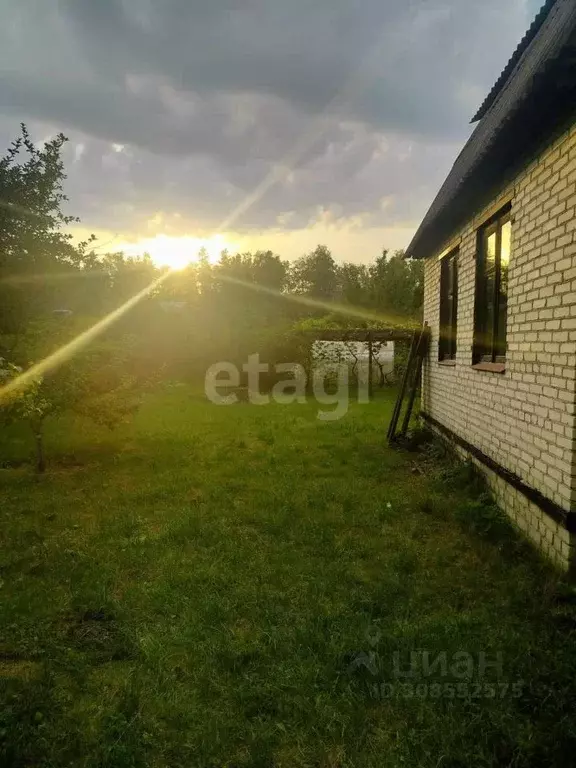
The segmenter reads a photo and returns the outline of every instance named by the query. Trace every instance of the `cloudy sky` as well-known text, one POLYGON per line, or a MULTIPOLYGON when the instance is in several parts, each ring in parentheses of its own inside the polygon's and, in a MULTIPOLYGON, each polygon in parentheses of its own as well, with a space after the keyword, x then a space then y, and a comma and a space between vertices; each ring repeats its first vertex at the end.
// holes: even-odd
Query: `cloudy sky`
POLYGON ((405 247, 470 130, 469 121, 534 16, 540 0, 194 0, 3 0, 3 24, 0 30, 0 140, 5 148, 23 120, 39 142, 62 130, 70 139, 66 154, 71 212, 81 216, 84 229, 98 233, 103 248, 163 236, 204 238, 219 232, 229 244, 243 248, 270 247, 290 259, 324 241, 339 259, 370 261, 382 247, 405 247))

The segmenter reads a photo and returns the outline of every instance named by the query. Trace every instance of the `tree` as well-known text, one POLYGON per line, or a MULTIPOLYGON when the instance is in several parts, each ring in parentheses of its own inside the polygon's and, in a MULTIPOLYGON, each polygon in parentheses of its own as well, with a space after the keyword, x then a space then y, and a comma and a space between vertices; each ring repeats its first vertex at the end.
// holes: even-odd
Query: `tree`
POLYGON ((360 307, 365 306, 369 304, 370 282, 370 273, 368 267, 363 264, 357 264, 346 262, 337 267, 340 298, 341 302, 360 307))
MULTIPOLYGON (((21 421, 28 423, 34 436, 36 452, 36 468, 39 473, 45 472, 45 462, 43 438, 43 424, 50 407, 49 403, 41 394, 42 378, 38 377, 27 385, 25 389, 18 390, 4 395, 0 403, 0 416, 5 424, 21 421)), ((6 386, 17 379, 23 372, 23 368, 9 362, 0 357, 0 385, 6 386)))
POLYGON ((386 249, 369 269, 371 301, 372 306, 380 311, 388 311, 393 316, 401 315, 410 318, 416 318, 420 313, 422 305, 423 277, 422 263, 405 259, 403 251, 396 251, 390 258, 386 249))
POLYGON ((338 282, 337 267, 329 249, 323 245, 318 245, 315 250, 294 262, 291 271, 291 288, 295 293, 304 295, 324 301, 329 301, 336 297, 338 282))
MULTIPOLYGON (((14 382, 27 368, 23 365, 17 365, 0 358, 0 420, 5 423, 20 422, 27 424, 34 438, 37 471, 41 473, 45 471, 46 466, 44 433, 46 420, 67 412, 73 412, 112 429, 136 409, 147 382, 135 373, 131 361, 134 346, 128 341, 103 339, 57 369, 43 376, 38 376, 24 386, 7 390, 1 388, 14 382)), ((76 336, 76 328, 69 328, 60 333, 40 322, 33 330, 28 330, 24 345, 31 356, 35 354, 42 358, 47 337, 54 341, 65 336, 76 336)), ((60 321, 54 320, 49 323, 53 326, 60 321)))
POLYGON ((86 242, 78 249, 71 244, 71 235, 62 233, 61 227, 78 220, 63 213, 62 206, 67 199, 62 190, 65 177, 61 155, 62 148, 67 139, 62 133, 38 149, 31 139, 26 126, 22 123, 21 132, 0 162, 0 333, 18 334, 32 316, 37 315, 49 305, 57 281, 51 281, 49 276, 67 269, 77 270, 86 242))

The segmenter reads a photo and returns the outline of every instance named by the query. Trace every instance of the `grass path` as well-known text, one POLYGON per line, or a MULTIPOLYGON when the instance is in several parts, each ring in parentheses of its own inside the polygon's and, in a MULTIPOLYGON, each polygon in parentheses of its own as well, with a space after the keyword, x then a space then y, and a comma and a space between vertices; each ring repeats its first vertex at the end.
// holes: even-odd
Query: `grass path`
POLYGON ((468 530, 487 510, 454 483, 439 482, 437 470, 413 473, 414 455, 390 451, 383 442, 392 396, 364 406, 357 405, 339 422, 318 422, 315 405, 215 407, 184 387, 151 396, 133 423, 112 434, 69 422, 54 426, 48 438, 55 459, 46 477, 36 478, 20 462, 29 448, 19 433, 7 433, 0 441, 0 640, 0 766, 41 766, 207 768, 351 768, 569 765, 576 751, 573 710, 576 663, 574 608, 563 602, 553 573, 507 538, 492 544, 468 530), (426 651, 441 664, 429 676, 416 658, 416 678, 395 679, 394 659, 406 670, 412 651, 426 651), (479 669, 480 653, 501 668, 479 669), (462 678, 463 659, 474 664, 462 678), (442 676, 443 654, 450 667, 442 676))

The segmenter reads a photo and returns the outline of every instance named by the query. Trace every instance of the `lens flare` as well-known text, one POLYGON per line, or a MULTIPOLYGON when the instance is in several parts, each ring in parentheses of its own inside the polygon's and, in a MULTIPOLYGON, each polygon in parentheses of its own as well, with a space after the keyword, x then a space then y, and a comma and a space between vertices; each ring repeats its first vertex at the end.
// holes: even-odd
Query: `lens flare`
POLYGON ((16 394, 24 390, 39 378, 55 369, 72 357, 87 345, 167 279, 171 272, 167 271, 145 288, 122 305, 90 328, 83 332, 40 362, 34 365, 0 389, 0 405, 16 394))

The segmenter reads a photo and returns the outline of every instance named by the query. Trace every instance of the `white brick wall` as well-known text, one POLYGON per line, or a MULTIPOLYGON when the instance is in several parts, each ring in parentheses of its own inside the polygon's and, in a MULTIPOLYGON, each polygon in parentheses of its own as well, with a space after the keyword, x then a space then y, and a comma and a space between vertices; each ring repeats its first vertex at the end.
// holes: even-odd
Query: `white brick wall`
MULTIPOLYGON (((480 211, 435 254, 431 254, 425 265, 424 318, 431 327, 432 344, 424 372, 423 410, 567 511, 574 503, 576 492, 575 454, 576 330, 576 125, 531 163, 484 211, 480 211), (472 369, 472 358, 477 229, 492 211, 512 198, 512 247, 509 276, 506 372, 501 374, 472 369), (440 266, 438 255, 460 239, 457 347, 455 367, 438 365, 440 266)), ((496 497, 521 527, 557 561, 566 562, 570 552, 566 533, 515 491, 513 495, 497 492, 496 497), (552 539, 547 533, 550 523, 554 529, 552 539)), ((496 491, 499 483, 490 481, 496 491)))

